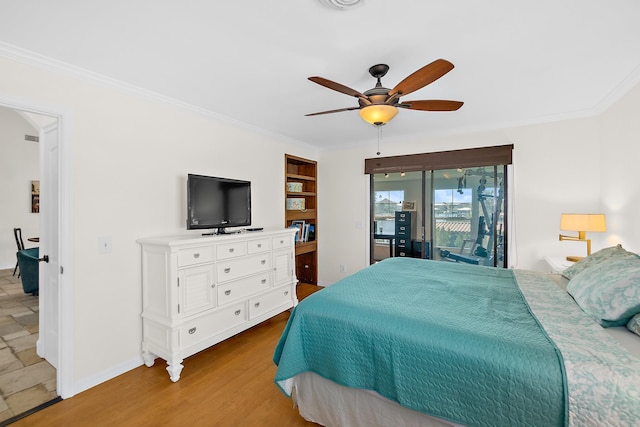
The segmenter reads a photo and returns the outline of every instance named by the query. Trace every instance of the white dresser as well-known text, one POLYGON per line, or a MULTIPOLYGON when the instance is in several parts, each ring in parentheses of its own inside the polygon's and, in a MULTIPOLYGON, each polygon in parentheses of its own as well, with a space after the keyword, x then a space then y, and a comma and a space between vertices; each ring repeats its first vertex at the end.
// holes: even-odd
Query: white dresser
POLYGON ((156 357, 165 358, 171 381, 179 381, 183 359, 297 305, 294 254, 294 230, 285 229, 213 236, 173 236, 139 239, 142 248, 143 328, 142 356, 147 366, 152 366, 156 357))

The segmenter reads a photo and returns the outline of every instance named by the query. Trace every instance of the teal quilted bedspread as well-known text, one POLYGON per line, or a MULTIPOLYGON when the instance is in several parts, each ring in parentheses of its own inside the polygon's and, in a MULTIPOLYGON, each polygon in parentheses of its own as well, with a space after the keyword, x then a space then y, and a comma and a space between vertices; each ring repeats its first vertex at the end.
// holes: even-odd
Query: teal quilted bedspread
POLYGON ((561 354, 531 313, 511 270, 405 258, 391 258, 356 273, 306 298, 294 309, 275 351, 274 361, 278 367, 274 381, 288 394, 283 382, 299 373, 311 371, 344 386, 372 390, 406 407, 461 424, 473 426, 566 426, 568 417, 566 376, 561 354))

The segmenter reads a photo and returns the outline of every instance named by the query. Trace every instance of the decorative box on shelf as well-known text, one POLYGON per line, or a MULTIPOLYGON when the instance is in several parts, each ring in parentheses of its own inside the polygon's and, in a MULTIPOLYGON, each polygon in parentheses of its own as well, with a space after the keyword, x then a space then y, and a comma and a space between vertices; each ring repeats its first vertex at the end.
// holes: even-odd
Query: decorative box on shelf
POLYGON ((300 182, 288 182, 286 183, 287 191, 290 192, 302 192, 303 190, 303 184, 300 182))
POLYGON ((304 210, 305 208, 305 199, 303 198, 287 198, 286 201, 286 206, 287 210, 304 210))

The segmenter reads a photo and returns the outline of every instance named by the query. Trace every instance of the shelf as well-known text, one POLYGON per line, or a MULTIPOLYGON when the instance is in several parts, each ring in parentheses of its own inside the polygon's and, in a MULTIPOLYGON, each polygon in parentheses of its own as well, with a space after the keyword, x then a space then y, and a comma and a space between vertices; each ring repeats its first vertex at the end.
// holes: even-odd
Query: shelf
POLYGON ((286 195, 287 197, 304 196, 311 197, 315 197, 317 193, 313 192, 287 192, 286 195))
POLYGON ((307 242, 297 243, 295 247, 295 252, 296 256, 315 251, 317 250, 317 242, 315 241, 310 241, 312 242, 307 242))
POLYGON ((286 220, 305 220, 316 219, 316 209, 306 209, 305 211, 295 210, 286 210, 286 220))
MULTIPOLYGON (((285 200, 285 227, 290 227, 293 221, 300 221, 317 226, 317 162, 292 155, 285 154, 284 189, 285 199, 298 198, 304 199, 306 210, 290 210, 286 209, 287 204, 285 200), (302 192, 289 191, 290 188, 300 187, 287 185, 291 183, 300 183, 302 192)), ((296 243, 295 252, 296 276, 301 282, 313 284, 317 284, 317 240, 307 242, 296 243)), ((317 227, 315 237, 317 238, 317 227)))
POLYGON ((316 181, 316 177, 312 176, 287 173, 286 176, 289 180, 289 178, 293 179, 302 180, 312 181, 316 181))

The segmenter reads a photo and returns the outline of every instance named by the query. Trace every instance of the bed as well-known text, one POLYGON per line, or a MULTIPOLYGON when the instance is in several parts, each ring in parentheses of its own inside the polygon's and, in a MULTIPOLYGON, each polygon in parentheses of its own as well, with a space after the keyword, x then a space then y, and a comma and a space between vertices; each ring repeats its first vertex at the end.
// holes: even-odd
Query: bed
POLYGON ((622 324, 604 328, 580 307, 565 289, 569 280, 533 271, 503 269, 409 258, 391 258, 366 268, 305 299, 294 309, 274 353, 274 362, 278 365, 275 382, 287 396, 291 396, 304 419, 326 426, 440 426, 463 425, 492 426, 536 425, 640 425, 640 336, 634 335, 622 324))

